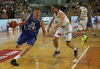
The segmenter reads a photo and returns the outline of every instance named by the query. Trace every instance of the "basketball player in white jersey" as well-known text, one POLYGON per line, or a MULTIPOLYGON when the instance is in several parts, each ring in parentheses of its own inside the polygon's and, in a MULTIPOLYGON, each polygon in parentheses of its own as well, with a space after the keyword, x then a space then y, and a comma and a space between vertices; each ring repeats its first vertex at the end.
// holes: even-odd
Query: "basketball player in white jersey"
POLYGON ((87 9, 88 8, 86 8, 82 6, 82 2, 79 2, 78 5, 79 6, 78 13, 79 13, 78 16, 77 20, 75 21, 76 23, 78 19, 79 20, 80 17, 80 21, 79 24, 78 29, 81 33, 82 37, 80 40, 80 41, 85 42, 86 42, 87 38, 88 38, 85 34, 85 32, 88 20, 89 20, 90 15, 87 9), (87 16, 88 14, 88 18, 87 16))
POLYGON ((54 37, 54 38, 53 42, 56 49, 55 54, 54 52, 53 57, 59 54, 60 52, 58 45, 58 40, 60 37, 64 37, 65 33, 66 35, 66 45, 71 48, 74 49, 74 56, 75 58, 78 54, 78 49, 76 46, 75 48, 73 44, 71 44, 72 32, 72 27, 69 22, 69 20, 65 14, 64 15, 64 11, 63 13, 62 11, 58 9, 58 5, 57 4, 53 4, 51 7, 51 8, 53 12, 54 13, 53 18, 49 24, 47 31, 49 32, 49 30, 54 20, 54 19, 58 20, 58 24, 53 28, 54 30, 58 29, 55 34, 54 37))

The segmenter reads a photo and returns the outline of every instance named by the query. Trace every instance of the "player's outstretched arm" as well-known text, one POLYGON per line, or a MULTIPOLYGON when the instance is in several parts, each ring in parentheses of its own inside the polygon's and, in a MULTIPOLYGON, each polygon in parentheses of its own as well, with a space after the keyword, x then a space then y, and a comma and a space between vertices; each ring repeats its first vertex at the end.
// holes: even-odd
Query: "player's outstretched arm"
POLYGON ((96 18, 93 14, 93 11, 92 14, 92 18, 93 16, 96 20, 96 18))
POLYGON ((87 11, 88 16, 88 20, 87 23, 89 21, 90 15, 89 11, 87 11))
POLYGON ((53 18, 50 22, 47 29, 47 32, 49 32, 49 30, 55 18, 53 15, 53 18))
POLYGON ((79 12, 78 17, 76 21, 75 22, 76 24, 77 20, 80 20, 79 19, 81 15, 81 9, 78 9, 78 14, 79 12))
POLYGON ((46 31, 45 30, 44 21, 42 19, 41 23, 41 27, 43 32, 43 40, 42 38, 43 43, 45 43, 46 31))
POLYGON ((58 17, 59 19, 59 23, 53 28, 55 29, 59 28, 61 25, 62 27, 63 21, 65 17, 63 13, 59 13, 58 17))
POLYGON ((25 21, 22 21, 17 24, 17 26, 19 26, 27 24, 29 17, 29 15, 25 21))

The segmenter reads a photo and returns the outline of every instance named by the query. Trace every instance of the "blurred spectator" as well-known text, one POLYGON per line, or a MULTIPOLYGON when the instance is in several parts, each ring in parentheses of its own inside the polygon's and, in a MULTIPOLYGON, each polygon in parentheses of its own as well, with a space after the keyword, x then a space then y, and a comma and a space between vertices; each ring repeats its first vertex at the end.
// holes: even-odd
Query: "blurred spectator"
MULTIPOLYGON (((23 13, 22 11, 21 17, 21 21, 25 21, 29 14, 28 14, 26 9, 25 8, 23 13)), ((22 32, 24 28, 24 25, 22 25, 22 32)))
POLYGON ((8 32, 9 26, 9 22, 6 23, 7 30, 8 32))

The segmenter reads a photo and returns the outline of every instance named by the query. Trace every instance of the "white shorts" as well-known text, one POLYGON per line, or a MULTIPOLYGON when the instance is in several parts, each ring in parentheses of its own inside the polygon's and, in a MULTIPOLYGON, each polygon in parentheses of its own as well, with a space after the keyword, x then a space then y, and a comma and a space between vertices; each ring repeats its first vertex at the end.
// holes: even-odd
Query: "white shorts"
POLYGON ((86 30, 87 22, 87 20, 80 20, 78 28, 78 30, 84 30, 82 29, 86 30))
POLYGON ((72 35, 72 26, 70 24, 67 28, 63 28, 59 27, 59 28, 56 32, 54 36, 54 37, 63 38, 66 34, 66 41, 71 41, 72 35))

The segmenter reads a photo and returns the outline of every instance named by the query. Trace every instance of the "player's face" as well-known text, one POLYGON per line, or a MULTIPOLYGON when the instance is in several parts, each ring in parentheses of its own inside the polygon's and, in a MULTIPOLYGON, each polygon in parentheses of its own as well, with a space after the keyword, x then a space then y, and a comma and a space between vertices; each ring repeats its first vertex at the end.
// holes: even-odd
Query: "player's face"
POLYGON ((57 8, 53 7, 51 7, 52 12, 55 13, 56 13, 57 8))
POLYGON ((78 5, 79 7, 81 6, 79 5, 78 5))
POLYGON ((89 6, 88 9, 91 10, 91 6, 89 6))
POLYGON ((40 10, 36 10, 34 11, 34 15, 35 15, 39 16, 40 14, 40 10))

